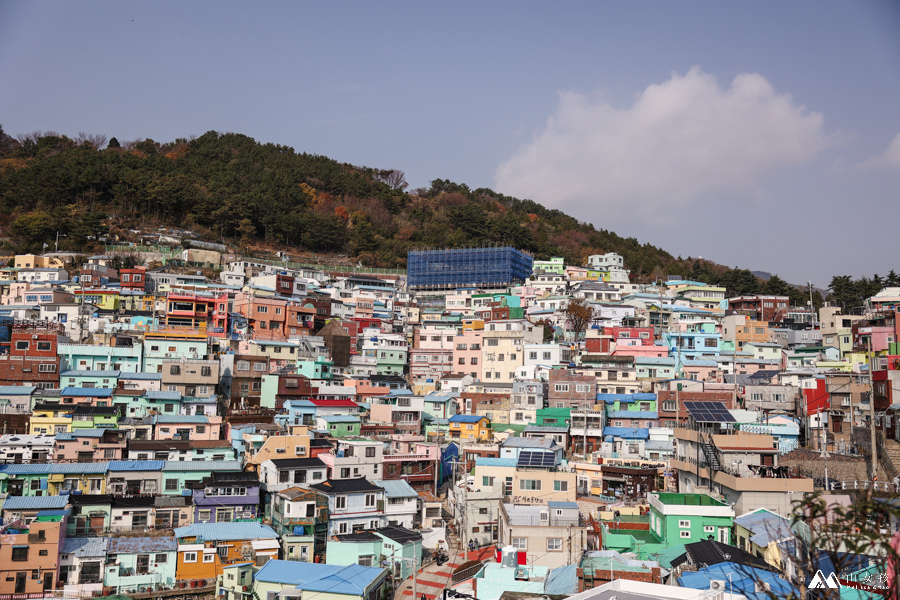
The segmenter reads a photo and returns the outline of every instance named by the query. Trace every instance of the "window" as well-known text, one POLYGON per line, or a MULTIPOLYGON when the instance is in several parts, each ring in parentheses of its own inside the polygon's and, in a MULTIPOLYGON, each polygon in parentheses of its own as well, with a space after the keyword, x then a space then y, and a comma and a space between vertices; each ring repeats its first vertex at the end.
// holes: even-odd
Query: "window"
POLYGON ((28 561, 28 549, 27 545, 22 547, 13 547, 12 552, 12 561, 28 561))
POLYGON ((513 537, 511 540, 511 545, 515 547, 516 549, 521 550, 527 550, 527 538, 522 537, 520 538, 513 537))
POLYGON ((29 342, 27 341, 17 341, 16 344, 16 350, 28 350, 29 346, 29 342))
POLYGON ((257 362, 253 364, 253 370, 256 371, 261 372, 266 370, 266 364, 262 362, 257 362))
POLYGON ((690 531, 681 531, 680 533, 680 537, 683 538, 689 538, 692 536, 691 535, 690 531))
POLYGON ((181 371, 179 365, 171 365, 170 368, 170 374, 173 375, 180 375, 181 371))
POLYGON ((185 552, 184 557, 184 562, 187 563, 196 563, 197 561, 197 553, 195 552, 185 552))
POLYGON ((250 362, 241 360, 242 361, 238 361, 236 369, 240 371, 246 371, 250 370, 250 362))
POLYGON ((715 531, 715 527, 713 526, 704 526, 704 533, 714 533, 715 531))
POLYGON ((178 488, 178 479, 165 479, 165 491, 176 491, 178 488))
POLYGON ((540 491, 541 489, 541 480, 520 480, 519 490, 540 491))
POLYGON ((154 562, 158 564, 160 564, 167 563, 168 555, 166 554, 156 554, 154 558, 154 562))
POLYGON ((365 500, 365 506, 368 507, 374 507, 375 505, 375 498, 376 498, 375 494, 367 494, 365 500))
POLYGON ((482 485, 488 487, 493 487, 494 483, 494 477, 484 476, 482 477, 483 481, 482 485))
POLYGON ((203 563, 214 563, 215 559, 215 553, 204 553, 203 559, 203 563))
POLYGON ((350 468, 348 467, 344 467, 346 468, 341 468, 341 478, 349 478, 350 476, 350 468))
POLYGON ((679 527, 682 528, 690 528, 690 521, 688 520, 679 520, 679 527))
POLYGON ((51 343, 48 341, 38 341, 37 344, 37 349, 38 351, 42 351, 49 352, 51 349, 51 343))
POLYGON ((201 369, 201 376, 207 377, 211 376, 211 367, 209 366, 202 366, 201 369))
POLYGON ((376 453, 376 449, 373 447, 368 447, 365 449, 365 453, 366 457, 375 457, 376 453))
POLYGON ((495 338, 491 338, 487 340, 487 346, 491 347, 498 346, 499 344, 499 340, 495 338))
POLYGON ((344 509, 346 508, 346 504, 347 498, 346 496, 337 496, 335 499, 335 507, 338 509, 344 509))
POLYGON ((562 538, 547 538, 547 551, 558 551, 562 550, 562 538))
POLYGON ((567 384, 555 384, 554 388, 556 392, 568 392, 569 390, 569 385, 567 384))
POLYGON ((56 368, 57 368, 55 364, 39 364, 39 372, 44 373, 52 373, 56 372, 56 368))
POLYGON ((568 481, 564 481, 556 480, 554 483, 554 491, 560 491, 564 492, 568 491, 568 481))

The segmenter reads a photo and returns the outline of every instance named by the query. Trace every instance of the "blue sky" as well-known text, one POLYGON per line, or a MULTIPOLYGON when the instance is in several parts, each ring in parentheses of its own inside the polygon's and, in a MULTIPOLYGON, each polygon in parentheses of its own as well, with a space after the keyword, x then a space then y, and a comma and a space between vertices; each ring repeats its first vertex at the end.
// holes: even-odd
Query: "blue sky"
POLYGON ((869 275, 897 268, 900 167, 900 7, 897 2, 487 2, 424 3, 402 2, 31 2, 6 0, 0 4, 0 122, 11 135, 39 130, 102 133, 123 140, 145 138, 166 141, 214 130, 235 132, 358 165, 404 169, 413 188, 439 177, 535 200, 606 229, 660 246, 676 255, 705 257, 728 265, 778 273, 792 282, 826 286, 833 274, 869 275))

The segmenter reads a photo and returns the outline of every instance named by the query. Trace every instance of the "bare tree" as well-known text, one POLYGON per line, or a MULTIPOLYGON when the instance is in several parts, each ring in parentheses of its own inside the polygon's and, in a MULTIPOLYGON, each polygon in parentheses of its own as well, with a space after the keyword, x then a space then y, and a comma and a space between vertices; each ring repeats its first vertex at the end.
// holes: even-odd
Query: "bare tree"
POLYGON ((593 320, 593 310, 584 298, 574 298, 569 300, 565 310, 565 316, 568 329, 574 333, 575 342, 577 343, 581 335, 587 328, 593 320))
POLYGON ((104 147, 108 140, 107 136, 103 134, 88 134, 84 132, 79 132, 75 140, 80 145, 89 144, 98 150, 104 147))
POLYGON ((405 174, 402 170, 394 169, 388 170, 375 170, 374 177, 376 180, 386 184, 394 190, 404 190, 408 185, 405 179, 405 174))

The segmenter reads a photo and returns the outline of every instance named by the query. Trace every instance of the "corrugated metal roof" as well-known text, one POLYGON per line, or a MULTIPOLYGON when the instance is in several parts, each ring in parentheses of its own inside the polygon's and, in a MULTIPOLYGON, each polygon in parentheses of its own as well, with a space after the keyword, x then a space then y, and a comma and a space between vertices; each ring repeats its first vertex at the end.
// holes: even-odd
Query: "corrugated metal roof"
MULTIPOLYGON (((74 437, 82 437, 101 438, 104 432, 111 429, 92 428, 87 429, 75 429, 70 433, 74 437)), ((59 434, 57 434, 57 439, 59 439, 59 434)))
POLYGON ((163 470, 172 472, 181 471, 222 471, 226 470, 235 471, 242 471, 240 461, 166 461, 163 470))
POLYGON ((544 587, 544 594, 567 595, 573 595, 577 593, 578 582, 577 573, 578 564, 559 567, 551 570, 546 577, 544 587))
POLYGON ((182 396, 181 392, 175 391, 164 391, 150 390, 145 393, 144 396, 149 399, 166 400, 180 400, 182 396))
POLYGON ((606 427, 603 428, 603 435, 606 436, 617 437, 625 439, 649 439, 649 429, 645 428, 606 427))
POLYGON ((73 538, 65 538, 60 551, 61 554, 73 554, 78 558, 105 556, 108 551, 109 538, 91 538, 75 537, 73 538))
POLYGON ((381 481, 374 481, 373 483, 385 490, 385 496, 389 498, 403 498, 418 497, 418 493, 411 487, 407 481, 403 480, 385 480, 381 481))
POLYGON ((67 504, 67 496, 41 496, 37 497, 25 496, 9 496, 2 505, 2 510, 38 510, 59 509, 64 508, 67 504))
POLYGON ((167 424, 191 423, 196 424, 209 424, 209 419, 204 415, 158 415, 154 417, 154 423, 167 424))
POLYGON ((487 417, 472 415, 458 415, 460 414, 452 416, 449 420, 449 422, 470 423, 476 423, 487 417))
POLYGON ((108 471, 149 471, 162 470, 167 462, 165 461, 152 461, 148 460, 144 461, 138 460, 122 460, 118 461, 110 461, 108 464, 108 471))
POLYGON ((5 385, 0 387, 0 395, 7 396, 31 395, 36 388, 35 386, 11 386, 5 385))
POLYGON ((68 370, 60 373, 60 377, 119 377, 122 371, 118 370, 68 370))
POLYGON ((516 467, 517 463, 516 459, 485 457, 476 457, 475 462, 476 468, 477 466, 500 467, 516 467))
POLYGON ((66 387, 61 391, 61 396, 97 397, 109 397, 112 395, 113 389, 103 388, 92 388, 66 387))
POLYGON ((161 380, 161 374, 157 373, 131 372, 121 372, 120 379, 139 380, 161 380))
POLYGON ((153 537, 113 538, 109 540, 108 551, 110 553, 149 552, 173 552, 177 550, 177 541, 175 537, 153 537))
POLYGON ((339 594, 363 595, 366 589, 379 579, 386 576, 386 570, 381 568, 365 567, 356 564, 345 566, 332 565, 294 561, 270 560, 253 576, 255 580, 293 585, 302 590, 327 592, 339 594))
POLYGON ((176 538, 195 537, 200 537, 204 540, 217 540, 221 541, 236 540, 271 539, 275 539, 279 536, 269 527, 256 522, 230 522, 226 523, 197 523, 184 527, 174 529, 176 538))

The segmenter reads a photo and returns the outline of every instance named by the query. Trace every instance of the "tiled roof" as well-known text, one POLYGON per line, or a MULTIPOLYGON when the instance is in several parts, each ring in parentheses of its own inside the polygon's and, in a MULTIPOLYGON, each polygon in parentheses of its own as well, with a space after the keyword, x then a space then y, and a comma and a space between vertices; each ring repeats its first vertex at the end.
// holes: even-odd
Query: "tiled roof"
POLYGON ((363 477, 362 478, 335 480, 330 479, 318 484, 312 484, 308 487, 327 494, 348 493, 358 493, 374 491, 383 491, 381 488, 373 484, 363 477))

